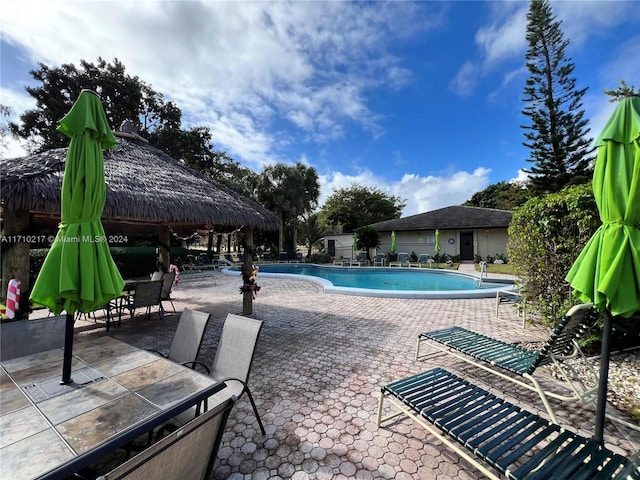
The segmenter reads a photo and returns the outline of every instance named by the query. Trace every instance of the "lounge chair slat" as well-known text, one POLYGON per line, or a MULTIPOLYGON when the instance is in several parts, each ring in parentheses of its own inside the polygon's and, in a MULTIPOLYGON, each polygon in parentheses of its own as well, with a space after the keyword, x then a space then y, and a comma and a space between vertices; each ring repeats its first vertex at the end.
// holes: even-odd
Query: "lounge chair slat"
POLYGON ((559 479, 572 478, 575 472, 580 466, 589 456, 597 446, 592 442, 583 441, 578 440, 562 448, 562 450, 546 461, 530 478, 532 480, 543 480, 547 478, 555 477, 559 479))
MULTIPOLYGON (((523 465, 523 471, 527 471, 533 469, 532 473, 528 474, 527 479, 536 480, 543 480, 550 477, 561 479, 573 479, 575 472, 575 463, 572 461, 587 444, 592 441, 574 435, 569 432, 563 432, 557 439, 535 454, 528 462, 523 465), (548 463, 556 465, 556 468, 549 468, 548 463), (564 445, 560 446, 563 441, 564 445)), ((599 468, 600 462, 596 460, 595 462, 589 462, 590 468, 599 468)))
MULTIPOLYGON (((481 442, 479 441, 475 444, 476 449, 484 455, 490 452, 492 457, 500 458, 507 450, 511 450, 515 446, 536 433, 542 437, 547 437, 551 432, 545 432, 541 429, 543 422, 536 421, 540 419, 532 418, 530 415, 524 422, 520 422, 520 428, 516 429, 510 429, 502 435, 496 436, 493 440, 489 442, 485 440, 481 442)), ((499 428, 498 433, 502 432, 503 428, 499 428)))

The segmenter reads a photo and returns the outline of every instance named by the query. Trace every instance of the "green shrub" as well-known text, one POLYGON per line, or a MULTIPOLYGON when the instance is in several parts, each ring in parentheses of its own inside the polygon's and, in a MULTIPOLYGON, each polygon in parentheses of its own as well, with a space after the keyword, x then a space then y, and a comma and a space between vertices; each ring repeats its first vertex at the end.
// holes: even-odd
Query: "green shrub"
POLYGON ((565 277, 579 253, 600 224, 599 215, 590 185, 585 184, 566 188, 560 192, 533 198, 515 211, 509 229, 508 254, 515 271, 525 286, 525 294, 528 307, 539 312, 544 322, 553 325, 569 306, 571 291, 565 277))
POLYGON ((332 259, 330 255, 328 253, 324 252, 317 252, 319 253, 314 253, 309 256, 306 260, 306 262, 318 264, 321 264, 332 263, 332 259))

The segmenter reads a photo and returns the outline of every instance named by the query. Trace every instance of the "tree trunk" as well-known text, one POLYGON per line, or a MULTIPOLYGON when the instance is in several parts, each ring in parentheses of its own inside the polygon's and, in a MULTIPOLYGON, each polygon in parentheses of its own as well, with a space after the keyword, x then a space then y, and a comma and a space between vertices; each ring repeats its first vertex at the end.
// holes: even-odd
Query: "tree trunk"
MULTIPOLYGON (((10 242, 2 246, 2 282, 0 288, 0 297, 4 304, 6 297, 8 282, 14 278, 18 279, 21 283, 21 291, 19 309, 16 317, 23 317, 29 312, 30 274, 29 242, 10 242)), ((30 223, 29 212, 25 210, 15 211, 8 209, 4 211, 4 220, 3 224, 5 229, 4 233, 7 237, 20 235, 27 231, 30 223)))
POLYGON ((278 244, 279 252, 282 252, 284 248, 283 241, 284 232, 283 231, 283 217, 282 210, 278 208, 277 211, 278 219, 279 217, 278 244))
MULTIPOLYGON (((245 245, 244 250, 244 260, 242 268, 242 274, 243 286, 250 285, 250 278, 253 267, 253 254, 254 250, 253 241, 253 227, 244 227, 244 241, 245 245)), ((253 291, 249 290, 243 292, 243 315, 251 315, 252 311, 253 291)))

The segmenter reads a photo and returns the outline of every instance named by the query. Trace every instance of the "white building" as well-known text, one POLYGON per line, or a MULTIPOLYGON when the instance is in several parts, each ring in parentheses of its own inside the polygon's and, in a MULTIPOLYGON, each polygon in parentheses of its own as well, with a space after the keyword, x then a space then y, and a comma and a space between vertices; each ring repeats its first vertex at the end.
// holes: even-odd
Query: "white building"
MULTIPOLYGON (((435 230, 439 231, 441 248, 439 254, 460 255, 460 261, 474 261, 476 254, 484 259, 489 255, 494 257, 498 254, 507 255, 508 227, 512 218, 512 211, 464 206, 451 206, 398 219, 390 220, 369 225, 380 233, 380 246, 377 253, 391 253, 391 233, 396 232, 396 253, 400 252, 435 255, 435 230)), ((325 251, 334 258, 351 254, 353 243, 352 233, 347 234, 325 236, 325 251)))

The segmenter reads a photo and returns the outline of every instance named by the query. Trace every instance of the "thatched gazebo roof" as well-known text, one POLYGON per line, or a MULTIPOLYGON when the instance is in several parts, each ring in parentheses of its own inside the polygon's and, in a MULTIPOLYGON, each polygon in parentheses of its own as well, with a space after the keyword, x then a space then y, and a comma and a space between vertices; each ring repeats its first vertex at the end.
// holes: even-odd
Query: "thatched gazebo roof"
MULTIPOLYGON (((117 223, 128 223, 170 226, 206 225, 219 231, 248 226, 264 230, 277 230, 279 223, 275 215, 254 201, 239 194, 207 176, 188 167, 159 150, 151 146, 136 135, 117 133, 117 149, 105 151, 106 202, 102 217, 103 221, 117 223)), ((0 160, 0 184, 4 210, 26 210, 35 215, 59 217, 61 186, 67 148, 60 148, 24 157, 0 160)))

